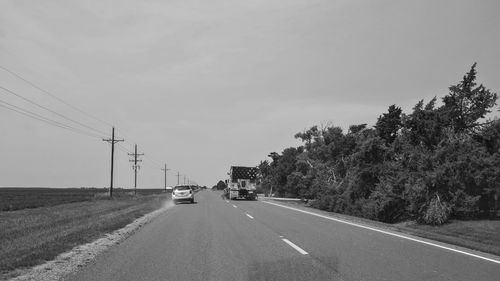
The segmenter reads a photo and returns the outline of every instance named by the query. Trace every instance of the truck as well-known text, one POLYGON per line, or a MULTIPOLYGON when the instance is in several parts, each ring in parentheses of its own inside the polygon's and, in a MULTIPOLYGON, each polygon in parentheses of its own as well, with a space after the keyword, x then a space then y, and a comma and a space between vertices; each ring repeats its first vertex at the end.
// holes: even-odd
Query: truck
POLYGON ((236 199, 257 200, 257 195, 256 188, 258 171, 259 170, 255 167, 231 166, 229 172, 228 171, 229 178, 226 182, 226 186, 225 195, 230 200, 236 199))

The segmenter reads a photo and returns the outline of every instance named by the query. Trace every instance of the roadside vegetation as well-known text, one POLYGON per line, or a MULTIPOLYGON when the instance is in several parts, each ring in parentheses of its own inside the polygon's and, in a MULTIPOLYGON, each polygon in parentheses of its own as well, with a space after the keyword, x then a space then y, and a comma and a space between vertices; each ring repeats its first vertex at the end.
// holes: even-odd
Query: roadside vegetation
POLYGON ((59 254, 67 251, 78 245, 90 242, 104 235, 122 227, 134 221, 135 219, 162 207, 169 195, 165 193, 161 194, 130 196, 122 195, 109 200, 96 200, 63 204, 52 206, 5 212, 0 212, 0 280, 12 275, 13 271, 20 268, 33 266, 51 260, 59 254))
POLYGON ((391 223, 410 221, 431 225, 441 225, 454 218, 465 219, 496 218, 500 208, 500 119, 488 120, 484 118, 495 108, 498 94, 476 83, 476 63, 459 83, 449 87, 449 93, 438 101, 437 97, 427 101, 422 100, 416 104, 411 112, 405 113, 396 105, 389 106, 387 112, 380 115, 373 128, 365 124, 351 125, 347 132, 333 125, 314 126, 295 135, 304 145, 284 149, 281 153, 273 152, 269 154, 271 161, 262 161, 259 165, 261 180, 260 190, 267 193, 271 192, 280 197, 296 197, 313 200, 311 205, 319 209, 391 223))
POLYGON ((396 225, 396 229, 403 232, 434 240, 465 247, 500 256, 500 226, 500 220, 450 220, 449 222, 439 227, 428 225, 415 223, 396 225))

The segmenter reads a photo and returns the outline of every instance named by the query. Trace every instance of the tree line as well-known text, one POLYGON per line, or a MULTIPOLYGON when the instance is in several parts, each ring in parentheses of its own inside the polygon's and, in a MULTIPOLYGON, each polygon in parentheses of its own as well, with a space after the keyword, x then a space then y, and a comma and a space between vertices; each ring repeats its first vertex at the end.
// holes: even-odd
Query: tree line
POLYGON ((481 85, 476 84, 476 63, 459 83, 449 87, 449 93, 443 97, 438 107, 436 97, 428 101, 420 100, 408 114, 396 105, 389 106, 387 112, 380 115, 374 126, 370 127, 365 124, 351 125, 346 133, 339 127, 331 125, 314 126, 294 135, 302 142, 302 146, 285 148, 281 153, 273 152, 268 155, 272 161, 263 161, 258 165, 260 173, 260 188, 265 192, 272 192, 281 197, 297 197, 311 200, 311 205, 317 208, 392 223, 410 219, 429 224, 442 224, 451 218, 475 218, 483 216, 496 216, 500 208, 499 200, 500 192, 500 119, 484 120, 496 104, 497 94, 481 85))

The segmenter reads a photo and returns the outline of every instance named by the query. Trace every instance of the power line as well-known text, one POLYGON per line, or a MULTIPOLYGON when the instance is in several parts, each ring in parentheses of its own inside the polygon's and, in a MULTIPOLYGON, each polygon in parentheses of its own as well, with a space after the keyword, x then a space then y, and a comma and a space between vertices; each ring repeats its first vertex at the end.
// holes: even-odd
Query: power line
MULTIPOLYGON (((122 145, 118 143, 117 144, 117 148, 126 154, 133 154, 133 152, 122 145)), ((155 169, 159 168, 153 165, 147 161, 143 161, 142 163, 154 169, 155 169)), ((143 156, 146 157, 146 155, 143 156)), ((118 131, 117 129, 116 131, 118 131)), ((125 141, 124 143, 126 143, 125 141)))
POLYGON ((163 166, 156 161, 149 157, 145 155, 144 157, 148 159, 159 167, 161 167, 163 166))
MULTIPOLYGON (((34 88, 76 111, 101 123, 109 126, 114 127, 112 124, 86 112, 83 110, 69 103, 47 90, 46 90, 17 73, 5 67, 0 65, 0 69, 5 71, 28 84, 34 88)), ((48 118, 13 105, 3 102, 11 107, 0 105, 5 108, 18 113, 37 120, 48 123, 48 124, 92 137, 101 138, 101 137, 92 133, 85 132, 85 131, 57 121, 48 118)), ((0 86, 1 89, 21 99, 60 117, 86 128, 103 135, 106 135, 106 133, 55 111, 37 103, 7 88, 0 86)), ((150 157, 145 156, 149 161, 157 166, 153 168, 163 167, 161 163, 150 157)), ((129 154, 129 151, 119 145, 118 148, 122 150, 125 149, 129 154)), ((147 161, 144 163, 150 165, 147 161)))
MULTIPOLYGON (((149 156, 145 155, 144 158, 146 158, 158 167, 154 167, 156 168, 160 168, 164 165, 160 163, 161 162, 154 159, 149 156)), ((131 138, 130 139, 129 134, 124 133, 123 129, 116 129, 117 133, 118 132, 124 137, 128 139, 133 142, 136 140, 131 138)), ((125 144, 129 145, 133 150, 133 145, 128 143, 125 144)))
MULTIPOLYGON (((117 145, 118 149, 119 149, 123 152, 127 154, 132 154, 133 152, 122 145, 118 143, 117 145)), ((152 168, 156 169, 159 168, 155 166, 150 164, 149 162, 145 161, 144 164, 150 166, 152 168)), ((150 159, 150 158, 145 155, 144 156, 144 157, 150 159)), ((116 129, 116 131, 120 132, 122 131, 120 131, 116 129)), ((128 136, 126 136, 122 134, 122 136, 126 137, 128 136)), ((124 142, 124 144, 127 144, 127 142, 124 142)), ((151 162, 153 162, 152 160, 151 162)))
POLYGON ((42 92, 43 93, 55 99, 69 107, 93 119, 107 125, 112 127, 113 125, 84 111, 75 106, 74 106, 60 98, 48 91, 40 87, 34 83, 25 78, 19 74, 5 67, 1 66, 0 67, 0 68, 23 81, 42 92))
POLYGON ((71 131, 77 133, 88 136, 96 138, 101 138, 101 136, 94 134, 86 132, 77 128, 72 127, 68 125, 48 118, 38 114, 22 108, 4 101, 0 100, 0 104, 1 103, 5 105, 0 105, 2 107, 12 111, 23 115, 46 123, 50 125, 54 126, 71 131))
POLYGON ((13 91, 2 86, 0 86, 0 89, 4 90, 4 91, 13 95, 40 108, 41 108, 61 117, 69 121, 71 121, 81 126, 85 127, 101 134, 105 135, 106 133, 92 127, 86 125, 78 121, 72 119, 66 116, 48 108, 37 103, 13 91))
POLYGON ((117 143, 117 148, 119 149, 126 154, 133 153, 127 149, 121 145, 122 144, 117 143))

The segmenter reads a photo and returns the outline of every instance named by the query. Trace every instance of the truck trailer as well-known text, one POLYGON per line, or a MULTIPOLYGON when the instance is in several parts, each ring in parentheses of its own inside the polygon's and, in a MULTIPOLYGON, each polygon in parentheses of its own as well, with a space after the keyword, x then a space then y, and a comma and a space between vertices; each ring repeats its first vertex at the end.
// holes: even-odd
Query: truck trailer
POLYGON ((229 179, 225 181, 227 186, 226 191, 226 196, 231 200, 237 199, 256 200, 257 198, 256 188, 257 180, 258 169, 255 167, 230 166, 229 179))

